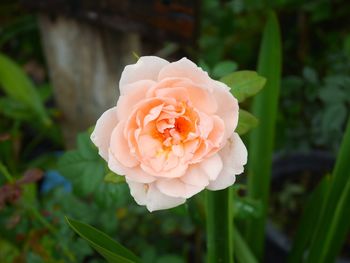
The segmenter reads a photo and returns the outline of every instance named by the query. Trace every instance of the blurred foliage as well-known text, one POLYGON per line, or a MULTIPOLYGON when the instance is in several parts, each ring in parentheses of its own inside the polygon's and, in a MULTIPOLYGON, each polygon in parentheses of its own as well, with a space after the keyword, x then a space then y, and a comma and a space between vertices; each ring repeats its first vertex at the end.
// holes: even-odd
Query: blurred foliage
MULTIPOLYGON (((136 253, 143 261, 161 263, 204 262, 204 212, 202 193, 194 197, 186 204, 171 210, 148 213, 146 209, 135 204, 126 184, 115 179, 90 142, 88 133, 79 134, 76 150, 65 152, 59 124, 62 117, 53 100, 53 93, 41 47, 39 30, 35 16, 22 8, 18 2, 5 0, 0 2, 0 51, 13 67, 3 66, 13 78, 8 85, 0 79, 0 260, 5 263, 20 262, 105 262, 82 239, 78 238, 65 222, 64 216, 76 218, 99 228, 136 253), (43 185, 50 181, 49 170, 59 171, 71 183, 72 191, 58 185, 47 191, 43 191, 43 185), (46 116, 52 121, 52 125, 45 125, 39 116, 46 116), (37 175, 44 173, 43 177, 28 177, 28 170, 37 175), (13 92, 24 92, 25 96, 16 96, 13 92)), ((283 43, 283 75, 276 135, 276 149, 285 151, 323 149, 334 152, 338 150, 350 109, 350 2, 346 0, 264 0, 203 0, 199 48, 195 55, 198 59, 199 65, 215 79, 220 79, 228 74, 241 69, 254 70, 267 7, 273 7, 280 20, 283 43)), ((283 224, 288 220, 288 211, 294 211, 307 198, 302 184, 295 184, 287 187, 272 198, 287 210, 278 220, 283 224), (296 203, 295 198, 302 200, 296 203)), ((234 208, 236 219, 243 220, 260 217, 263 204, 241 193, 244 187, 236 185, 234 208)), ((255 117, 241 110, 240 134, 259 124, 255 117)), ((244 251, 239 255, 242 260, 251 257, 246 252, 247 246, 239 236, 235 245, 244 251)), ((171 44, 159 54, 169 54, 175 49, 171 44)), ((248 98, 242 104, 243 108, 248 108, 252 101, 248 98)))

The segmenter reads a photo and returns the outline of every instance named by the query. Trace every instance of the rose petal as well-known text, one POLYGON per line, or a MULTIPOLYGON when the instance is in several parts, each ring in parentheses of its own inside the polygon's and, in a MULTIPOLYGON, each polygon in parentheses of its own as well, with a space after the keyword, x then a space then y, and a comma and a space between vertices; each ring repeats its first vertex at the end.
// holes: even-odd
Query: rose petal
POLYGON ((169 62, 165 60, 158 57, 152 56, 144 56, 139 59, 136 64, 129 65, 125 67, 123 73, 122 71, 121 78, 119 84, 120 94, 123 95, 127 94, 128 92, 126 85, 140 80, 158 80, 158 75, 161 69, 165 66, 169 64, 169 62))
POLYGON ((151 136, 147 134, 145 135, 143 135, 139 136, 138 141, 138 148, 142 157, 148 158, 152 158, 156 156, 158 152, 162 149, 162 144, 159 140, 155 139, 151 136))
POLYGON ((125 175, 127 170, 126 171, 126 167, 121 164, 114 155, 109 148, 108 163, 108 168, 112 171, 119 175, 125 175))
POLYGON ((191 185, 186 183, 179 179, 175 178, 176 179, 163 179, 157 180, 156 185, 161 192, 166 195, 174 197, 187 198, 189 198, 201 191, 205 188, 205 186, 191 185))
POLYGON ((182 204, 187 200, 184 198, 178 198, 169 196, 162 193, 157 188, 154 183, 148 184, 142 184, 127 180, 130 190, 131 194, 139 205, 146 205, 147 209, 151 212, 158 210, 162 210, 172 208, 182 204))
POLYGON ((243 172, 244 170, 244 166, 247 161, 247 150, 241 139, 237 133, 234 133, 229 140, 227 144, 219 153, 223 161, 223 168, 216 180, 210 182, 206 189, 215 190, 220 190, 228 187, 235 182, 235 176, 243 172))
POLYGON ((222 156, 221 158, 219 154, 215 154, 203 160, 199 165, 202 170, 207 174, 209 179, 211 180, 215 180, 223 169, 223 165, 222 156))
POLYGON ((208 137, 208 139, 212 142, 215 147, 220 147, 223 142, 225 133, 225 124, 222 119, 215 115, 213 117, 212 115, 213 123, 213 128, 210 133, 208 137))
POLYGON ((216 114, 217 115, 222 119, 225 124, 225 138, 229 138, 233 133, 237 126, 238 122, 238 113, 239 109, 238 102, 232 95, 230 92, 225 89, 221 88, 218 88, 214 90, 213 94, 217 101, 219 106, 217 111, 216 114))
POLYGON ((145 116, 143 123, 143 126, 145 126, 150 122, 156 119, 157 119, 163 108, 163 104, 159 105, 151 109, 150 109, 149 113, 145 116))
POLYGON ((186 164, 180 163, 173 169, 167 171, 161 170, 163 171, 156 171, 149 166, 142 163, 141 164, 140 166, 145 172, 157 177, 170 178, 176 178, 180 177, 184 175, 187 169, 188 165, 186 164))
POLYGON ((139 183, 129 180, 126 177, 126 181, 129 187, 131 195, 132 195, 137 204, 142 205, 146 205, 147 203, 147 193, 146 189, 149 187, 148 184, 139 183))
POLYGON ((206 173, 204 172, 203 171, 198 164, 194 164, 196 165, 191 165, 184 175, 180 178, 184 183, 191 185, 198 186, 202 186, 204 187, 208 185, 209 183, 209 179, 206 173))
POLYGON ((185 198, 181 198, 171 197, 160 192, 157 188, 154 183, 150 184, 147 195, 147 209, 151 212, 157 210, 162 210, 172 208, 180 205, 184 203, 185 203, 186 199, 185 198))
POLYGON ((202 112, 198 112, 199 118, 199 123, 198 125, 200 133, 202 138, 207 138, 210 132, 212 131, 213 127, 213 121, 212 117, 202 112))
POLYGON ((160 98, 165 98, 167 97, 176 99, 179 102, 183 101, 187 101, 189 98, 187 91, 188 90, 182 87, 174 87, 172 88, 167 88, 159 89, 155 91, 155 95, 160 98))
POLYGON ((134 167, 136 168, 129 169, 127 170, 126 175, 125 177, 130 181, 141 183, 150 183, 156 180, 156 178, 146 173, 139 167, 134 167))
POLYGON ((98 147, 99 153, 107 162, 108 160, 108 150, 110 142, 111 134, 113 130, 117 125, 118 122, 117 115, 116 107, 110 109, 103 113, 101 117, 97 120, 94 130, 91 135, 91 139, 94 144, 98 147))
POLYGON ((139 162, 136 158, 135 156, 131 155, 129 146, 127 141, 124 136, 124 132, 123 132, 125 124, 125 121, 121 121, 113 131, 111 136, 110 145, 110 150, 114 157, 123 165, 127 167, 133 167, 139 164, 139 162))
POLYGON ((192 105, 196 108, 208 114, 212 114, 216 112, 218 109, 218 104, 222 103, 220 102, 222 101, 216 101, 214 97, 210 91, 196 86, 196 87, 192 86, 187 88, 187 92, 188 92, 190 98, 189 99, 192 105))
POLYGON ((167 78, 172 78, 176 77, 181 78, 185 78, 193 81, 193 83, 199 84, 203 84, 207 85, 210 81, 210 79, 207 72, 204 71, 199 67, 191 61, 186 58, 183 58, 167 65, 162 68, 159 73, 158 80, 160 81, 167 78))
POLYGON ((154 81, 150 80, 142 80, 126 85, 125 87, 128 91, 127 95, 120 95, 117 104, 117 112, 118 120, 123 120, 129 117, 131 114, 133 110, 135 105, 145 98, 145 94, 147 90, 151 88, 155 83, 154 81))

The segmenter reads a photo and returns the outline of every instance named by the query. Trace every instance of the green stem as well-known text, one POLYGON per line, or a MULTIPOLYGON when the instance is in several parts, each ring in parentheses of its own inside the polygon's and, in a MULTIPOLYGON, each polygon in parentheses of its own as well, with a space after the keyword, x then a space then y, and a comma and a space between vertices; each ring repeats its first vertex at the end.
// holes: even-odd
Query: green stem
POLYGON ((206 196, 207 229, 207 263, 233 263, 233 191, 231 187, 226 189, 218 191, 207 191, 206 196))
POLYGON ((6 166, 1 162, 0 163, 0 173, 2 173, 9 183, 13 183, 14 182, 14 178, 12 176, 9 172, 6 166))

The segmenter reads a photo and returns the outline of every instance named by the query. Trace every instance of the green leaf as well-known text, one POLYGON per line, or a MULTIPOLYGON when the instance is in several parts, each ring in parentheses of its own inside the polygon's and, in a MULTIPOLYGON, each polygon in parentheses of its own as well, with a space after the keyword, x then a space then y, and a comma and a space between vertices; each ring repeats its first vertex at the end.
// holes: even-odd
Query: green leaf
POLYGON ((200 59, 198 64, 200 68, 201 66, 202 70, 206 71, 206 72, 210 73, 210 68, 206 63, 204 60, 200 59))
POLYGON ((246 228, 245 237, 255 256, 261 261, 263 257, 265 233, 265 226, 269 195, 272 158, 274 147, 275 127, 277 115, 281 76, 282 54, 279 23, 274 12, 270 10, 265 27, 259 55, 258 66, 258 74, 266 78, 267 82, 264 89, 254 98, 251 111, 259 120, 259 126, 250 132, 250 137, 248 150, 249 154, 248 165, 248 196, 253 199, 261 200, 263 208, 261 217, 257 218, 252 218, 246 222, 246 228))
POLYGON ((340 103, 338 104, 333 104, 327 107, 325 110, 321 125, 321 127, 320 127, 323 131, 328 132, 333 130, 337 130, 342 128, 346 120, 347 110, 346 106, 344 104, 340 103))
POLYGON ((231 88, 231 92, 237 99, 240 102, 244 101, 247 98, 255 95, 265 86, 266 80, 264 77, 260 76, 254 71, 238 71, 224 77, 219 80, 227 85, 231 88))
POLYGON ((247 244, 243 238, 240 233, 234 225, 234 251, 236 252, 235 255, 239 263, 258 263, 258 262, 251 251, 247 244))
MULTIPOLYGON (((58 163, 58 169, 60 173, 72 182, 74 193, 80 196, 85 196, 93 193, 94 199, 99 206, 104 207, 108 207, 115 206, 120 201, 126 199, 121 196, 123 192, 120 186, 123 184, 114 184, 108 183, 104 180, 107 173, 111 173, 107 167, 105 162, 99 155, 97 149, 90 140, 90 132, 85 132, 78 135, 77 143, 78 149, 76 150, 66 152, 60 159, 58 163)), ((108 175, 107 180, 112 180, 111 175, 108 175)), ((118 176, 120 180, 124 180, 124 177, 118 176)))
POLYGON ((237 195, 238 196, 235 196, 234 208, 234 212, 235 218, 245 220, 248 218, 253 217, 258 218, 261 216, 262 212, 262 205, 260 201, 251 199, 252 198, 246 197, 241 197, 237 195))
POLYGON ((93 144, 90 138, 90 134, 89 132, 86 132, 78 134, 77 141, 77 145, 79 153, 86 159, 100 159, 98 152, 96 148, 93 144))
POLYGON ((38 92, 31 81, 23 71, 16 63, 6 56, 0 53, 0 85, 6 94, 10 97, 22 103, 35 113, 45 125, 50 125, 51 121, 48 116, 44 106, 42 102, 38 92))
POLYGON ((11 118, 15 120, 29 120, 33 118, 33 112, 30 111, 27 106, 9 97, 3 97, 1 98, 0 99, 0 112, 5 116, 9 118, 11 118))
POLYGON ((71 180, 74 186, 74 190, 79 194, 84 195, 94 192, 97 188, 103 181, 105 173, 105 166, 102 160, 98 159, 88 159, 83 156, 79 151, 67 151, 61 158, 58 163, 58 168, 62 175, 66 177, 71 180))
POLYGON ((242 135, 246 133, 257 126, 259 122, 257 118, 250 113, 244 110, 240 109, 239 112, 239 117, 238 124, 236 130, 236 132, 240 135, 242 135))
POLYGON ((310 263, 315 262, 321 263, 334 262, 350 230, 350 215, 349 211, 350 195, 350 182, 349 178, 350 174, 350 166, 349 162, 350 150, 350 120, 349 118, 347 126, 338 155, 335 167, 332 176, 332 182, 321 211, 319 224, 318 222, 309 251, 308 257, 306 262, 310 263))
POLYGON ((112 172, 108 173, 104 178, 104 181, 108 183, 118 184, 120 183, 124 183, 125 181, 125 177, 118 175, 112 172))
POLYGON ((184 261, 181 257, 177 255, 173 255, 169 254, 170 255, 164 255, 158 258, 156 262, 157 263, 184 263, 184 261))
POLYGON ((321 219, 320 216, 321 209, 331 182, 330 176, 325 176, 317 186, 311 195, 305 207, 301 218, 298 225, 297 232, 294 239, 291 251, 288 258, 288 262, 292 263, 295 262, 302 262, 304 254, 311 240, 315 230, 317 222, 321 219))
POLYGON ((233 71, 237 70, 238 66, 236 62, 232 61, 222 61, 214 66, 212 73, 213 77, 218 79, 223 77, 228 74, 232 73, 233 71))
POLYGON ((141 260, 129 250, 114 240, 104 233, 93 227, 89 225, 72 219, 66 218, 68 225, 81 237, 85 240, 100 254, 110 263, 125 263, 138 262, 141 260))

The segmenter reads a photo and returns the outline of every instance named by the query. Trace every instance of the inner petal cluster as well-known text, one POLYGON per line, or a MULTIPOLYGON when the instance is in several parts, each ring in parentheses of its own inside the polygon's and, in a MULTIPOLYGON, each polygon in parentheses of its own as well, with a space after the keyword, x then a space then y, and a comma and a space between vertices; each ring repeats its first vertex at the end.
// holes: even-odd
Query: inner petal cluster
POLYGON ((138 160, 142 169, 153 176, 173 178, 182 176, 190 164, 199 162, 204 158, 218 151, 221 147, 224 136, 224 123, 218 116, 214 115, 210 116, 200 111, 194 107, 189 100, 176 100, 172 98, 153 98, 137 106, 125 129, 132 152, 138 160))

